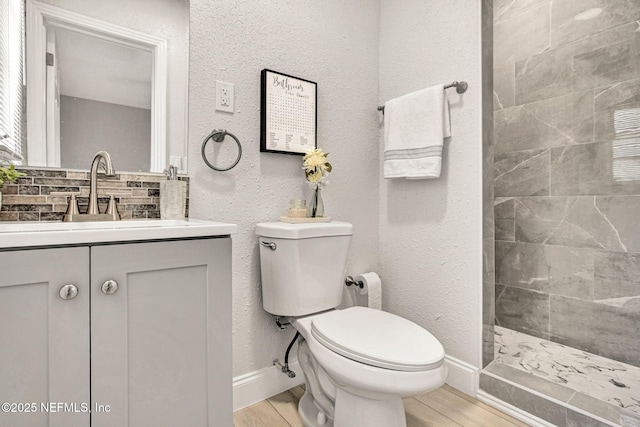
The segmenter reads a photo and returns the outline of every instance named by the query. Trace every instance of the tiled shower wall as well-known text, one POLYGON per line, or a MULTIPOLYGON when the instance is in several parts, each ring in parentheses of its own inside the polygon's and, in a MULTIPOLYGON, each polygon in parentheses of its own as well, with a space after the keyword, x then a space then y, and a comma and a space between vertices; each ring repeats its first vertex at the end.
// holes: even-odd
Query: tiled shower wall
POLYGON ((494 192, 494 172, 493 107, 491 94, 493 90, 493 0, 483 0, 481 13, 482 17, 482 106, 483 182, 483 327, 482 350, 483 367, 487 366, 494 358, 495 289, 495 276, 494 269, 495 263, 494 214, 493 210, 494 192))
POLYGON ((640 31, 640 1, 629 0, 496 0, 494 4, 495 224, 496 324, 505 327, 631 364, 640 366, 640 31))
MULTIPOLYGON (((61 221, 66 210, 68 202, 68 195, 72 193, 76 194, 81 214, 86 212, 90 185, 89 172, 75 170, 43 169, 18 169, 26 175, 12 184, 7 184, 2 190, 2 206, 0 210, 0 221, 61 221)), ((121 173, 112 178, 98 174, 98 198, 100 211, 104 213, 110 194, 114 195, 122 219, 160 219, 159 199, 160 195, 160 181, 167 180, 163 174, 139 173, 121 173)), ((187 182, 185 216, 188 217, 188 177, 179 177, 187 182)))

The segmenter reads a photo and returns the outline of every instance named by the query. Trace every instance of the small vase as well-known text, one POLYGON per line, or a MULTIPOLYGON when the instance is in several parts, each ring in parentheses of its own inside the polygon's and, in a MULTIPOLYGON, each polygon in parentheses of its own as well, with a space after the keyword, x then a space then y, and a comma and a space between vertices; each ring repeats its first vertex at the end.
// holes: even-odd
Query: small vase
POLYGON ((321 194, 321 190, 319 186, 315 185, 313 189, 312 195, 307 207, 307 217, 313 218, 318 217, 324 217, 324 205, 321 194))

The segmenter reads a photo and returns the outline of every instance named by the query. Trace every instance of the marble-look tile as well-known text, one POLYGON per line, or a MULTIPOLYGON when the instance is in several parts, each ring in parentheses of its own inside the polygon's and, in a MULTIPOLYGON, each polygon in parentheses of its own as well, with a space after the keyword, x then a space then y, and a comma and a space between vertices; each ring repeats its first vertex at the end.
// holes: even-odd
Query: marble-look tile
POLYGON ((496 198, 494 205, 495 231, 495 239, 503 241, 514 241, 515 237, 515 201, 512 197, 507 199, 501 198, 496 198))
POLYGON ((615 159, 613 146, 611 142, 595 143, 561 147, 551 149, 550 186, 550 194, 555 196, 570 195, 597 195, 640 194, 640 182, 630 180, 626 181, 616 180, 613 172, 615 159))
POLYGON ((482 26, 483 30, 486 29, 492 29, 494 20, 494 0, 482 0, 481 10, 482 18, 482 26))
POLYGON ((483 201, 483 239, 489 238, 494 239, 495 233, 495 222, 493 208, 492 204, 490 200, 483 201))
POLYGON ((494 246, 494 238, 485 238, 483 241, 483 285, 482 290, 483 312, 483 359, 487 365, 493 358, 493 328, 495 321, 495 272, 494 267, 495 263, 494 246))
POLYGON ((577 55, 573 57, 573 91, 579 91, 599 87, 633 79, 640 78, 640 52, 638 48, 640 44, 638 38, 634 39, 598 48, 588 52, 577 55))
POLYGON ((593 250, 589 249, 521 243, 502 242, 498 241, 496 245, 496 283, 502 285, 529 289, 551 294, 569 296, 588 300, 592 300, 594 281, 594 259, 593 250))
POLYGON ((481 389, 505 402, 545 420, 558 427, 566 427, 566 408, 551 401, 522 389, 516 386, 501 380, 498 376, 483 371, 480 375, 480 389, 481 389))
POLYGON ((572 109, 573 99, 570 94, 569 96, 556 97, 542 101, 508 108, 495 112, 495 143, 496 154, 526 150, 539 149, 572 144, 576 143, 572 133, 573 125, 572 109))
MULTIPOLYGON (((558 343, 551 342, 519 332, 496 326, 495 360, 493 364, 500 363, 571 389, 597 400, 631 412, 640 415, 640 397, 637 392, 640 388, 640 368, 558 343)), ((569 402, 582 409, 588 409, 576 402, 585 402, 589 400, 576 396, 570 397, 569 402)), ((552 397, 562 401, 562 395, 552 397)))
POLYGON ((546 339, 549 337, 549 295, 536 291, 508 286, 496 285, 496 303, 495 308, 496 312, 495 321, 496 325, 511 329, 546 339))
POLYGON ((637 112, 640 107, 640 79, 637 79, 595 89, 594 98, 594 136, 596 141, 611 141, 617 138, 621 138, 637 136, 625 130, 623 119, 626 114, 630 122, 638 123, 640 119, 637 112), (636 114, 634 118, 634 111, 636 114))
POLYGON ((516 241, 578 247, 588 247, 616 251, 640 252, 640 222, 636 220, 640 212, 640 196, 585 196, 583 197, 541 197, 517 199, 515 209, 515 227, 516 241))
POLYGON ((611 424, 603 422, 585 415, 581 413, 567 409, 567 427, 610 427, 611 424))
POLYGON ((640 366, 640 313, 608 305, 559 296, 550 295, 550 340, 636 366, 640 366))
POLYGON ((494 357, 494 325, 483 324, 482 355, 482 366, 485 367, 489 365, 493 361, 494 357))
POLYGON ((549 150, 532 150, 501 154, 495 156, 494 173, 495 196, 499 197, 526 196, 544 196, 549 195, 549 150))
POLYGON ((493 91, 494 95, 493 100, 493 109, 496 110, 504 110, 503 109, 515 106, 515 66, 514 62, 509 62, 502 65, 495 66, 493 72, 493 91))
POLYGON ((593 202, 589 204, 594 210, 592 213, 594 219, 598 221, 604 220, 605 223, 601 223, 605 232, 615 241, 612 247, 615 252, 618 245, 624 252, 640 252, 640 222, 638 218, 640 214, 640 196, 631 195, 629 196, 597 196, 593 198, 593 202))
POLYGON ((503 19, 499 20, 494 23, 494 39, 501 41, 494 44, 494 65, 500 65, 519 60, 545 51, 550 48, 551 21, 551 8, 549 2, 514 16, 509 19, 503 19))
POLYGON ((570 94, 572 90, 572 59, 575 54, 573 47, 564 47, 548 51, 519 60, 515 63, 515 105, 520 105, 570 94))
MULTIPOLYGON (((483 238, 493 237, 495 233, 493 206, 493 202, 495 197, 494 176, 494 155, 493 132, 493 116, 489 119, 483 118, 483 134, 482 153, 483 159, 482 166, 483 182, 482 180, 483 208, 483 238)), ((492 110, 489 110, 492 116, 492 110)))
POLYGON ((594 300, 604 300, 634 297, 640 297, 640 254, 632 254, 617 252, 596 251, 594 259, 594 300))
MULTIPOLYGON (((583 410, 593 415, 612 422, 618 425, 632 427, 636 427, 640 426, 640 413, 637 404, 633 404, 629 410, 619 406, 626 404, 617 397, 612 392, 610 400, 616 404, 608 403, 604 401, 590 396, 582 392, 578 392, 567 402, 572 406, 583 410)), ((579 424, 573 424, 577 427, 583 426, 579 424)))
POLYGON ((578 1, 552 1, 552 28, 551 39, 553 48, 614 28, 640 19, 640 4, 635 0, 582 0, 578 1))
MULTIPOLYGON (((637 54, 638 33, 636 32, 638 24, 629 20, 627 24, 598 33, 574 43, 554 48, 548 51, 519 60, 515 63, 515 104, 519 105, 569 94, 573 92, 581 92, 580 88, 588 88, 595 87, 583 81, 588 75, 600 76, 600 82, 608 82, 612 75, 629 76, 633 75, 637 70, 624 66, 625 57, 621 55, 623 50, 616 55, 615 45, 624 45, 630 48, 628 61, 633 61, 637 54), (578 85, 574 87, 574 59, 578 57, 577 81, 578 85), (622 71, 612 71, 608 76, 609 66, 622 71), (594 67, 593 64, 600 64, 600 67, 594 67)), ((501 42, 496 39, 496 45, 501 42)))
POLYGON ((522 14, 538 8, 544 4, 549 5, 550 0, 521 0, 517 1, 511 0, 496 0, 494 3, 494 21, 497 23, 514 18, 522 14))
POLYGON ((572 136, 575 142, 580 143, 594 142, 594 90, 589 90, 584 92, 574 92, 572 95, 572 136))
POLYGON ((488 365, 493 360, 494 350, 494 335, 495 313, 495 246, 493 237, 483 238, 483 285, 482 289, 483 307, 483 319, 482 352, 483 366, 488 365))
MULTIPOLYGON (((504 363, 503 359, 514 357, 510 353, 514 349, 510 347, 506 347, 501 337, 502 332, 506 328, 498 327, 495 331, 495 341, 500 343, 496 348, 497 354, 493 363, 483 370, 518 384, 547 396, 565 403, 569 401, 575 393, 575 390, 540 377, 526 370, 527 366, 516 368, 504 363)), ((520 355, 525 354, 530 349, 525 345, 517 345, 517 351, 520 355)), ((528 362, 523 356, 522 360, 528 362)))
POLYGON ((493 60, 494 56, 493 37, 493 23, 491 19, 486 16, 491 12, 491 0, 482 0, 482 4, 481 51, 482 83, 481 87, 482 91, 482 113, 493 111, 493 98, 487 95, 493 93, 493 75, 494 71, 493 60))

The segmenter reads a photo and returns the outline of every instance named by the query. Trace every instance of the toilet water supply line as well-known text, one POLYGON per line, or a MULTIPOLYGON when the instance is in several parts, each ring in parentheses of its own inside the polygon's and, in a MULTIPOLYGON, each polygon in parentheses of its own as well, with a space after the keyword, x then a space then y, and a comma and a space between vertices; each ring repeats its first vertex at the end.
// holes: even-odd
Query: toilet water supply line
MULTIPOLYGON (((290 378, 295 378, 296 375, 295 372, 289 369, 288 362, 289 354, 292 347, 300 335, 298 331, 290 343, 285 352, 284 365, 279 362, 279 359, 274 359, 272 363, 273 366, 278 366, 281 368, 281 372, 286 374, 290 378)), ((351 276, 346 276, 345 283, 347 287, 353 286, 361 289, 364 288, 364 283, 360 280, 356 280, 351 276)), ((281 323, 277 317, 276 322, 281 329, 285 329, 289 323, 281 323)), ((353 304, 356 305, 355 296, 352 295, 353 304)))
POLYGON ((273 366, 277 365, 281 368, 281 372, 286 374, 290 378, 295 378, 296 376, 295 372, 289 369, 288 362, 289 354, 291 349, 296 341, 300 335, 300 333, 296 331, 296 334, 286 350, 285 355, 284 361, 284 365, 281 364, 278 359, 273 359, 273 366))

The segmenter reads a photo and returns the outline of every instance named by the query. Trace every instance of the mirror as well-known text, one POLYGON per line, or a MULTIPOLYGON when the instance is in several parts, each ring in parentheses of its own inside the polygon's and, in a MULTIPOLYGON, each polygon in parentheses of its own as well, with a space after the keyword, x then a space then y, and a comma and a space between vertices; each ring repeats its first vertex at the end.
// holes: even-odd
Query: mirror
POLYGON ((117 170, 133 172, 163 172, 170 163, 177 165, 181 172, 186 172, 186 155, 189 0, 46 0, 42 2, 27 0, 26 65, 27 84, 26 97, 27 110, 25 164, 29 166, 59 167, 69 169, 87 169, 95 153, 103 149, 110 153, 117 170))

